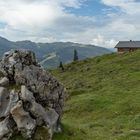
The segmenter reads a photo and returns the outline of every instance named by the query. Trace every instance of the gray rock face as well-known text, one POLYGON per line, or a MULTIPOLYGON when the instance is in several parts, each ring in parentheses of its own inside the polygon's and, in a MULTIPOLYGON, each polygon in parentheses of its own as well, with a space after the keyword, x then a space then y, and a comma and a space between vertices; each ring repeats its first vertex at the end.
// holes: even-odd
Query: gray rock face
POLYGON ((28 90, 26 86, 21 86, 21 90, 20 97, 25 103, 27 101, 31 103, 34 101, 35 101, 35 99, 32 92, 28 90))
POLYGON ((8 86, 9 84, 9 79, 6 77, 5 77, 1 79, 0 82, 0 86, 8 86))
POLYGON ((6 138, 8 139, 15 133, 12 130, 16 129, 26 138, 31 138, 35 131, 38 126, 42 126, 46 127, 51 139, 53 133, 61 131, 60 123, 62 115, 64 102, 64 87, 53 77, 44 69, 37 63, 34 53, 30 51, 21 49, 23 50, 12 50, 9 52, 5 53, 0 64, 0 70, 5 77, 0 79, 0 139, 6 138), (12 129, 8 126, 14 127, 12 129))
POLYGON ((14 90, 12 90, 9 95, 9 99, 10 97, 7 108, 5 112, 5 116, 10 115, 10 110, 16 105, 19 100, 19 96, 17 92, 14 90))
POLYGON ((11 113, 13 117, 13 118, 17 125, 19 131, 21 131, 22 135, 27 138, 31 138, 32 135, 36 126, 36 121, 33 119, 31 117, 28 112, 27 112, 23 109, 23 105, 22 101, 20 101, 11 109, 11 113))
POLYGON ((36 59, 35 58, 35 54, 32 52, 28 50, 20 49, 22 50, 11 50, 10 52, 6 52, 3 57, 0 66, 1 64, 1 70, 5 76, 9 78, 11 80, 13 80, 15 71, 15 67, 16 69, 17 70, 21 70, 22 72, 23 66, 34 64, 32 65, 37 65, 36 59))
POLYGON ((10 101, 9 98, 9 92, 6 88, 2 87, 0 87, 0 118, 7 116, 6 115, 6 111, 8 107, 9 101, 10 101))
POLYGON ((32 116, 33 114, 38 120, 37 119, 38 125, 40 125, 40 121, 43 122, 45 122, 46 125, 50 127, 48 128, 50 128, 52 132, 56 130, 55 129, 59 116, 57 112, 53 109, 49 108, 47 109, 43 108, 43 106, 36 102, 34 97, 33 94, 34 93, 32 93, 24 86, 22 86, 21 89, 21 98, 25 103, 26 101, 30 102, 30 107, 28 109, 31 114, 32 112, 32 116))
POLYGON ((10 138, 11 135, 12 137, 13 129, 13 128, 15 124, 13 120, 9 120, 11 119, 8 117, 6 118, 2 121, 0 123, 0 138, 1 140, 4 139, 10 138))

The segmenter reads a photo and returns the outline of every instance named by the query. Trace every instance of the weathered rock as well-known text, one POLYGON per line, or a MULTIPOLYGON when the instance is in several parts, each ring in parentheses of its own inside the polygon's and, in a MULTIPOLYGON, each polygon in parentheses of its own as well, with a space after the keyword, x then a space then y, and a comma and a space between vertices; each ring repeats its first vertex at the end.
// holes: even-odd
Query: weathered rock
POLYGON ((31 138, 33 133, 34 133, 34 132, 36 125, 36 121, 30 117, 29 113, 27 112, 23 109, 23 105, 22 101, 20 101, 15 105, 17 106, 15 106, 11 109, 11 113, 15 122, 16 122, 17 126, 19 131, 21 131, 22 135, 27 138, 31 138))
POLYGON ((6 88, 3 87, 0 87, 0 118, 2 118, 8 116, 10 113, 11 108, 15 105, 16 105, 17 101, 18 103, 19 98, 18 93, 16 93, 13 89, 10 93, 6 88))
POLYGON ((12 50, 6 53, 5 53, 3 57, 0 66, 1 64, 0 68, 1 66, 1 70, 5 76, 9 78, 10 80, 14 80, 13 77, 14 79, 14 74, 15 70, 13 69, 20 70, 18 71, 22 70, 22 67, 28 65, 32 64, 35 65, 37 64, 35 57, 35 54, 32 52, 28 50, 22 49, 18 50, 12 50))
POLYGON ((8 90, 6 88, 2 87, 0 87, 0 118, 5 117, 6 116, 6 112, 10 99, 9 98, 9 94, 10 94, 8 90))
POLYGON ((58 128, 58 120, 59 116, 54 109, 49 108, 44 115, 44 119, 45 121, 49 126, 52 131, 52 134, 54 132, 58 132, 60 128, 58 128))
POLYGON ((23 101, 27 101, 31 103, 34 101, 35 101, 35 99, 32 92, 28 90, 26 86, 22 85, 24 86, 21 86, 21 92, 20 96, 23 101))
POLYGON ((64 98, 64 90, 63 86, 59 83, 51 76, 44 70, 40 67, 37 67, 33 65, 29 66, 27 66, 23 69, 24 70, 19 72, 21 73, 15 74, 15 80, 18 85, 26 85, 31 91, 35 93, 36 98, 37 102, 38 102, 44 106, 45 107, 53 107, 56 111, 57 109, 57 113, 61 116, 63 105, 60 101, 61 98, 64 98), (59 108, 58 109, 58 104, 60 104, 59 108))
POLYGON ((44 69, 37 63, 35 56, 33 52, 26 50, 22 49, 20 50, 12 50, 4 54, 4 56, 0 62, 0 70, 3 78, 0 81, 0 95, 0 127, 3 126, 0 130, 0 139, 9 138, 14 132, 8 128, 15 122, 14 128, 18 130, 25 138, 31 138, 34 131, 39 126, 46 126, 49 136, 49 140, 52 138, 53 133, 61 131, 60 123, 62 115, 64 103, 64 87, 52 76, 44 69), (9 120, 5 118, 9 118, 13 121, 7 121, 9 120), (8 91, 13 87, 14 90, 8 91))
POLYGON ((5 116, 11 115, 10 114, 10 110, 16 105, 19 100, 19 96, 17 92, 14 90, 13 89, 10 93, 10 99, 8 105, 7 103, 7 107, 5 111, 5 116))
POLYGON ((0 81, 0 86, 4 86, 4 87, 9 85, 9 79, 7 77, 3 77, 0 81))
POLYGON ((0 139, 2 140, 3 139, 7 139, 11 137, 14 129, 14 125, 15 125, 14 121, 8 117, 6 118, 2 121, 0 123, 0 139))
POLYGON ((51 129, 51 132, 56 131, 57 123, 59 116, 54 109, 50 109, 50 107, 48 110, 44 110, 46 109, 44 108, 39 104, 36 102, 32 92, 31 92, 24 86, 22 86, 21 89, 21 99, 26 102, 26 101, 30 102, 31 106, 30 104, 30 108, 27 109, 32 113, 33 116, 37 118, 39 125, 43 122, 41 121, 44 121, 47 127, 48 125, 49 129, 51 129))

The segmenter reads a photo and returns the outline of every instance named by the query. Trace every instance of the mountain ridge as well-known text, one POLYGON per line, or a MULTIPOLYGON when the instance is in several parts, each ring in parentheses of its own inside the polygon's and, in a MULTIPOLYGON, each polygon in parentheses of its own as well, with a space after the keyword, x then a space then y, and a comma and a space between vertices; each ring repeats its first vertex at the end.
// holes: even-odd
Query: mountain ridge
POLYGON ((82 60, 86 58, 93 57, 100 55, 106 54, 112 52, 110 50, 105 48, 89 44, 84 44, 69 42, 60 42, 46 43, 42 43, 38 42, 38 43, 30 41, 31 40, 15 41, 9 41, 9 40, 2 37, 0 37, 0 57, 1 57, 3 53, 12 49, 18 49, 22 48, 31 50, 31 51, 35 52, 36 55, 39 62, 44 66, 48 68, 53 68, 58 66, 61 60, 64 64, 74 61, 73 60, 73 53, 75 48, 78 51, 79 59, 82 60), (55 57, 50 56, 53 54, 57 54, 56 55, 55 57), (49 56, 52 59, 48 59, 49 56))

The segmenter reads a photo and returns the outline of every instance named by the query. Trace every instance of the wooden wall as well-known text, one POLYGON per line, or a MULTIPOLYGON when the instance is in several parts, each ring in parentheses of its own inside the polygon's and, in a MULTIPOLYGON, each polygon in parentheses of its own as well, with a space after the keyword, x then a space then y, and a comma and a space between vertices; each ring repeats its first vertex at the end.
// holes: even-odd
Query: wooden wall
POLYGON ((136 50, 140 49, 140 48, 118 48, 118 52, 121 53, 128 52, 132 52, 136 50))

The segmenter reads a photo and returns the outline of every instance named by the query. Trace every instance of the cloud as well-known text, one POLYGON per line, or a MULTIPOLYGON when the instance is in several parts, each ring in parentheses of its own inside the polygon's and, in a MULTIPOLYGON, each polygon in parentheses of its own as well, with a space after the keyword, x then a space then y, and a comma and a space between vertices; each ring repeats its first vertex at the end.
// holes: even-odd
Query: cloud
POLYGON ((45 25, 45 26, 49 26, 57 19, 67 14, 64 11, 64 7, 71 7, 78 8, 80 5, 79 1, 75 0, 35 0, 1 0, 0 3, 0 21, 5 22, 10 26, 16 28, 23 27, 28 28, 26 27, 32 28, 45 25))
POLYGON ((120 40, 139 40, 140 32, 139 33, 140 25, 140 21, 139 17, 140 13, 140 2, 133 0, 100 0, 99 2, 108 7, 103 8, 104 15, 100 18, 96 15, 91 15, 87 16, 81 15, 77 15, 73 12, 72 14, 68 12, 67 8, 78 9, 82 10, 82 6, 89 0, 0 0, 0 35, 1 35, 11 40, 30 40, 38 42, 42 42, 65 41, 72 41, 80 43, 91 44, 107 47, 114 47, 116 43, 120 40), (114 11, 109 9, 115 9, 114 11))
POLYGON ((38 3, 40 2, 36 0, 34 2, 30 1, 27 2, 27 0, 26 1, 20 0, 19 1, 15 0, 8 1, 6 2, 2 0, 1 2, 0 0, 0 21, 5 22, 6 22, 9 27, 16 29, 24 29, 22 30, 29 29, 36 29, 39 27, 49 26, 58 18, 64 14, 61 8, 62 7, 57 4, 52 3, 54 2, 49 3, 46 1, 44 1, 42 0, 42 3, 38 3))
POLYGON ((116 7, 121 8, 119 9, 126 13, 132 15, 140 13, 140 2, 139 2, 135 0, 101 0, 103 4, 104 2, 104 4, 112 7, 116 7))
POLYGON ((82 30, 88 26, 90 22, 94 22, 93 19, 86 17, 77 17, 73 14, 67 13, 65 9, 68 7, 77 8, 75 9, 80 8, 80 7, 84 1, 85 0, 32 0, 1 0, 0 3, 0 23, 5 23, 5 27, 4 25, 0 30, 0 33, 10 39, 14 40, 31 39, 34 41, 41 41, 45 39, 46 37, 46 41, 59 40, 60 40, 60 34, 62 39, 64 34, 63 32, 73 32, 77 31, 82 30))
POLYGON ((118 42, 115 40, 114 39, 106 40, 104 36, 98 35, 96 39, 95 37, 92 41, 92 44, 102 46, 108 46, 108 48, 112 48, 111 47, 116 45, 118 42))

